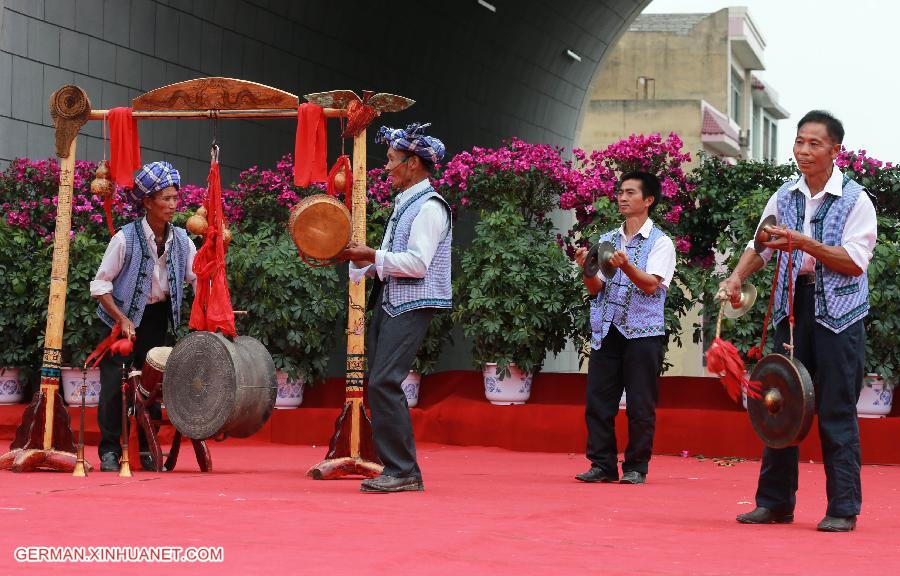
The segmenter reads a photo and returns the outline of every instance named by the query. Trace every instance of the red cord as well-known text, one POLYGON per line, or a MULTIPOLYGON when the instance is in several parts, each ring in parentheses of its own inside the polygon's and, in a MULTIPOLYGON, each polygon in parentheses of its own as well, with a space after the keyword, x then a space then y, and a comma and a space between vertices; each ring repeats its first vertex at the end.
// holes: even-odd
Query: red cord
MULTIPOLYGON (((776 294, 780 269, 781 259, 784 253, 783 251, 779 251, 776 269, 773 279, 770 300, 764 320, 763 329, 759 350, 760 358, 764 353, 764 349, 768 327, 776 294)), ((793 300, 793 290, 794 286, 792 264, 792 234, 788 230, 788 274, 789 322, 792 327, 794 325, 793 300)))

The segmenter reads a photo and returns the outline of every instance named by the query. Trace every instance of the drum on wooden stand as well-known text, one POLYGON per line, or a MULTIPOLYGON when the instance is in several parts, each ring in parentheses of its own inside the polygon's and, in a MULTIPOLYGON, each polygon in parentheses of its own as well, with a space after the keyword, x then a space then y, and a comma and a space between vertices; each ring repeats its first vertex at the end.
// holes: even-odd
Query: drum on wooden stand
POLYGON ((164 374, 163 395, 169 419, 182 434, 193 439, 203 439, 221 436, 244 438, 256 433, 270 417, 275 404, 277 388, 274 363, 270 354, 257 339, 247 336, 238 336, 233 342, 219 333, 196 331, 179 340, 169 356, 164 374))
POLYGON ((343 203, 335 197, 324 194, 318 194, 303 199, 292 209, 288 227, 302 259, 311 265, 307 258, 326 262, 336 257, 350 242, 352 230, 351 213, 343 203))

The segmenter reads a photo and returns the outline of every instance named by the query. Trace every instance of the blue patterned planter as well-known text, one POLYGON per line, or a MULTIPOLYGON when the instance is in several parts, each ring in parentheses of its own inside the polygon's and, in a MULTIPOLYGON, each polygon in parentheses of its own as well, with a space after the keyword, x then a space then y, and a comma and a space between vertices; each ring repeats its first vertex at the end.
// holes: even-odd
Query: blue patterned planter
POLYGON ((863 385, 857 405, 858 416, 865 418, 877 418, 884 417, 890 413, 892 405, 893 391, 893 387, 876 374, 867 374, 864 378, 863 385))
POLYGON ((403 390, 406 397, 409 409, 416 406, 418 402, 420 385, 421 381, 421 376, 418 372, 410 371, 407 377, 401 384, 403 390))
POLYGON ((289 378, 287 373, 280 370, 276 372, 277 392, 275 408, 282 409, 293 409, 299 407, 302 403, 305 382, 300 378, 293 380, 289 378))
POLYGON ((2 368, 0 371, 0 404, 13 404, 20 403, 24 397, 24 388, 19 376, 19 370, 16 368, 2 368))
POLYGON ((494 405, 514 405, 523 404, 529 399, 531 390, 533 376, 520 371, 514 364, 510 364, 510 375, 501 381, 496 369, 496 363, 486 363, 483 372, 486 398, 494 405))
POLYGON ((98 405, 100 393, 100 372, 99 368, 88 369, 85 374, 83 370, 79 368, 63 368, 61 378, 62 391, 64 399, 67 405, 72 406, 81 406, 82 383, 86 383, 85 407, 93 407, 98 405))

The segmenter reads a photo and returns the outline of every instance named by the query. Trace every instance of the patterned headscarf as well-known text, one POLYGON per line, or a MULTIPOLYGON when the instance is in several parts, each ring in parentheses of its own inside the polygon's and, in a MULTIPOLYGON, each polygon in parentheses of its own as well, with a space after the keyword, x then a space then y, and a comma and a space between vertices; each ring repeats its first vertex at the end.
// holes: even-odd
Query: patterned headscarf
POLYGON ((163 161, 159 161, 144 165, 142 169, 135 178, 135 184, 134 188, 130 190, 131 196, 134 201, 139 202, 145 197, 153 194, 170 186, 174 186, 180 188, 181 181, 179 172, 170 163, 163 161))
POLYGON ((375 138, 375 143, 383 143, 394 149, 410 152, 434 164, 438 162, 444 157, 445 147, 441 140, 424 134, 424 130, 430 123, 422 124, 414 123, 409 125, 404 129, 398 129, 381 126, 375 138))

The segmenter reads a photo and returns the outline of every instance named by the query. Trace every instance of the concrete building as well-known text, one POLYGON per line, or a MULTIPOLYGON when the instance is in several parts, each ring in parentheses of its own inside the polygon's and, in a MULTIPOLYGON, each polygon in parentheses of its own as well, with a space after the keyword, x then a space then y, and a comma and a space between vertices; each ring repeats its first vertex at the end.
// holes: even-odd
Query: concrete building
POLYGON ((788 117, 787 111, 779 105, 777 93, 754 73, 764 70, 765 40, 745 7, 731 7, 709 14, 642 14, 637 18, 606 60, 593 87, 579 138, 579 146, 588 149, 599 149, 633 133, 676 132, 684 141, 686 150, 694 154, 700 150, 723 157, 757 159, 775 158, 778 136, 777 121, 788 117))

